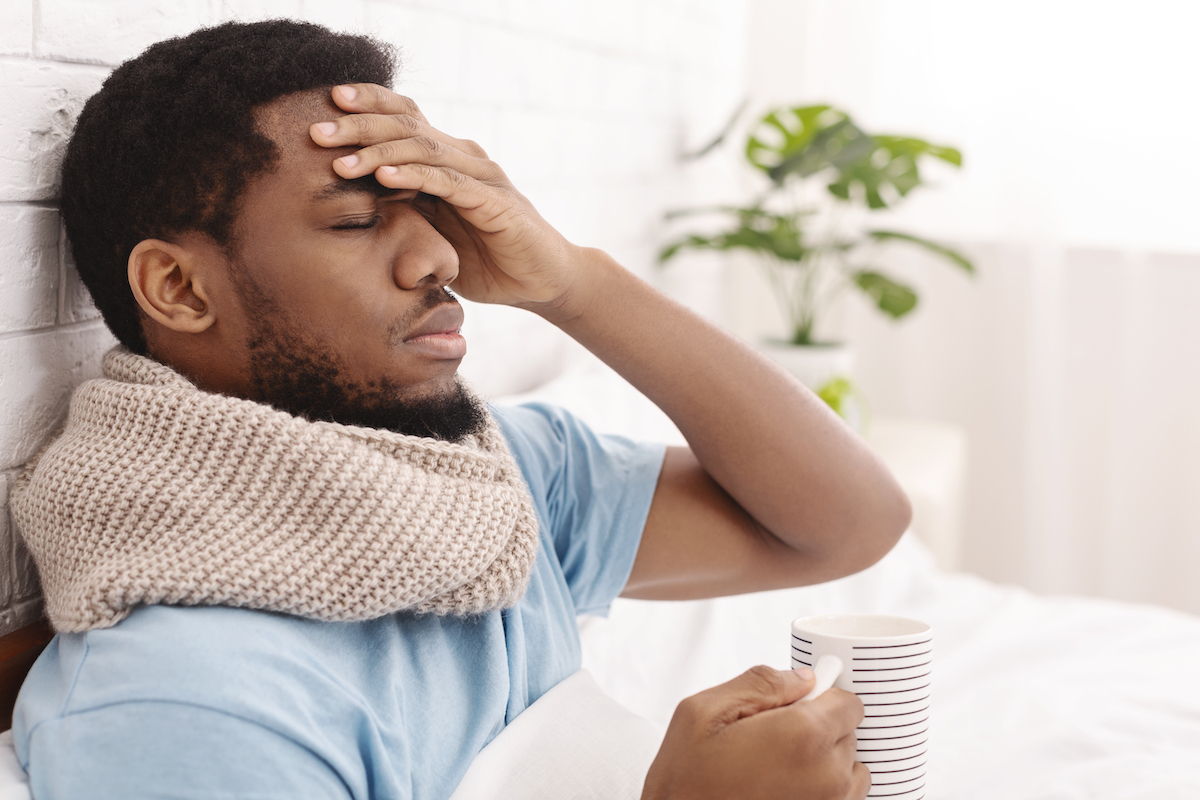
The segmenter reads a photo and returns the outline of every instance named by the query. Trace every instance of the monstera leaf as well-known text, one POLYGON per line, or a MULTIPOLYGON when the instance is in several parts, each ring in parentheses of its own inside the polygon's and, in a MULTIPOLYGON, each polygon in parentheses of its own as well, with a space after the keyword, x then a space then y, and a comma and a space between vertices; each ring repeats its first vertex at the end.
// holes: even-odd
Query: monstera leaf
POLYGON ((859 185, 869 209, 884 209, 922 183, 918 162, 921 157, 928 155, 960 167, 962 162, 961 152, 953 148, 935 145, 920 139, 892 136, 874 136, 873 141, 875 146, 870 153, 852 162, 836 165, 840 175, 826 187, 834 195, 844 200, 849 200, 854 186, 859 185), (894 194, 894 198, 890 201, 884 194, 894 194))
POLYGON ((813 105, 774 110, 763 117, 749 137, 746 148, 746 159, 764 172, 779 186, 790 174, 805 177, 830 167, 842 169, 855 163, 877 149, 874 140, 855 125, 846 113, 826 105, 813 105))
POLYGON ((958 150, 911 137, 868 135, 855 124, 847 113, 826 104, 774 109, 759 121, 747 139, 746 158, 751 164, 764 172, 778 187, 791 175, 804 178, 830 168, 838 173, 827 187, 831 194, 848 201, 857 186, 870 209, 886 208, 921 184, 919 161, 924 155, 937 158, 960 167, 963 160, 958 150))

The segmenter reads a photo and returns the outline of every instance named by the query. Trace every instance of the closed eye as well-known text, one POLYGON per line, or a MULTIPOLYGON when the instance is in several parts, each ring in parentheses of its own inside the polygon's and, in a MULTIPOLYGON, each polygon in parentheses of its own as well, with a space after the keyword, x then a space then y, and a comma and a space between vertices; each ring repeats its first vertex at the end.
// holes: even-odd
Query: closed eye
POLYGON ((342 221, 335 225, 331 226, 333 230, 365 230, 375 227, 381 220, 381 216, 377 214, 371 217, 350 219, 342 221))

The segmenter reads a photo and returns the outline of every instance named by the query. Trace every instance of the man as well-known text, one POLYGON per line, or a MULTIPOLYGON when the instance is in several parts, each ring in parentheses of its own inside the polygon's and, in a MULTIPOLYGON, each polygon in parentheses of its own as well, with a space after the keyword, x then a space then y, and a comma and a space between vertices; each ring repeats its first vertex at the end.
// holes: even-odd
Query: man
MULTIPOLYGON (((606 609, 613 597, 694 598, 821 582, 863 569, 888 551, 909 521, 907 500, 878 461, 817 399, 753 351, 655 291, 600 252, 572 245, 546 223, 479 146, 436 130, 409 99, 387 90, 394 67, 389 51, 373 42, 300 23, 226 24, 156 45, 116 70, 83 111, 63 165, 63 213, 79 270, 122 347, 105 357, 105 377, 77 391, 64 432, 39 456, 14 491, 13 507, 38 564, 51 619, 60 632, 23 687, 13 727, 17 750, 38 797, 448 797, 478 751, 531 703, 580 666, 575 614, 606 609), (671 415, 691 447, 666 449, 593 434, 569 415, 551 408, 486 409, 455 376, 466 347, 450 288, 473 300, 518 306, 551 320, 618 371, 671 415)), ((858 700, 838 691, 799 705, 812 677, 759 668, 682 704, 646 782, 646 797, 830 797, 863 797, 870 779, 853 759, 858 700)))

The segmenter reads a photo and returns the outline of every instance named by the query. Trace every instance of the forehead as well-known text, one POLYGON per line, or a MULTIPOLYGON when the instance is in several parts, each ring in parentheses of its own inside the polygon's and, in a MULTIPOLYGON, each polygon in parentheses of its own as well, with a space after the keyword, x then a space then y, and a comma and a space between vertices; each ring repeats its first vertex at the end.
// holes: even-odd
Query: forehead
POLYGON ((347 115, 332 102, 329 91, 324 89, 316 89, 285 95, 258 107, 254 111, 255 122, 260 131, 269 137, 283 150, 314 148, 320 150, 310 138, 308 128, 313 123, 335 119, 347 115))
POLYGON ((329 90, 319 89, 286 95, 255 109, 256 127, 276 144, 278 156, 274 169, 256 181, 251 190, 279 190, 291 192, 303 191, 306 196, 318 192, 329 185, 346 182, 333 171, 332 163, 334 159, 355 151, 357 147, 325 148, 314 143, 308 131, 313 123, 332 120, 347 115, 331 101, 329 90))

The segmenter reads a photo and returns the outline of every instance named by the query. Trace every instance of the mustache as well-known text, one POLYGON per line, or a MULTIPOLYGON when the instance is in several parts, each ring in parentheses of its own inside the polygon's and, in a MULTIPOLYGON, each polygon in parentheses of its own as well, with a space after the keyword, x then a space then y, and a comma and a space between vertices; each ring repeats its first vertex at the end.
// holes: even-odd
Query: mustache
POLYGON ((448 287, 431 287, 422 295, 418 304, 391 323, 387 330, 387 339, 389 344, 394 346, 401 344, 409 331, 431 310, 443 304, 458 304, 458 300, 448 287))

